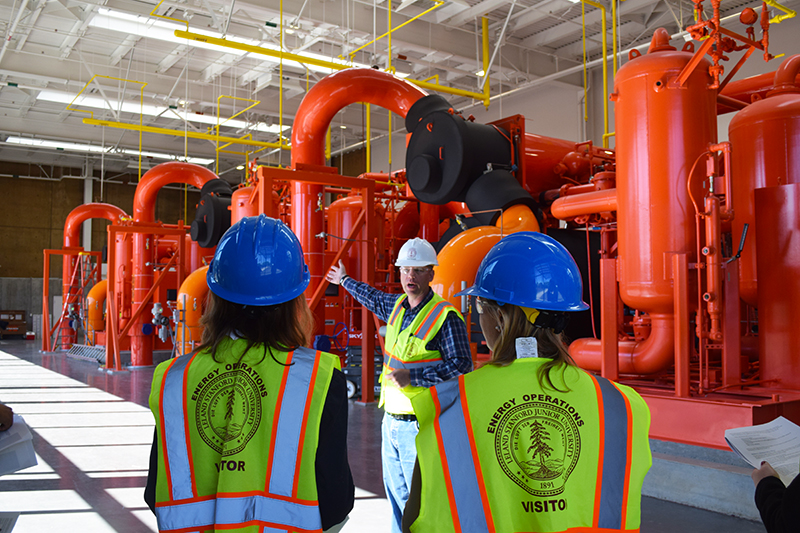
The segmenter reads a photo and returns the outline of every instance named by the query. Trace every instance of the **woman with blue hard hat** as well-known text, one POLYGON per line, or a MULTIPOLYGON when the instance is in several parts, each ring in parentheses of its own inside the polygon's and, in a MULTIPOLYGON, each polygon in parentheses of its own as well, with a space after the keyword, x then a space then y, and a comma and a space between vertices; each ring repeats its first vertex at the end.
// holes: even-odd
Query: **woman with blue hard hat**
POLYGON ((159 531, 202 531, 220 529, 235 531, 338 531, 354 504, 354 487, 346 451, 348 408, 345 379, 336 356, 306 348, 313 329, 313 318, 303 294, 310 279, 298 239, 283 222, 262 215, 240 219, 222 236, 208 270, 209 302, 201 323, 204 327, 201 346, 195 351, 163 363, 155 369, 149 403, 157 425, 144 499, 157 516, 159 531))
POLYGON ((580 370, 570 357, 562 335, 570 312, 585 310, 580 273, 573 258, 560 243, 542 233, 520 232, 505 236, 488 252, 479 267, 474 285, 458 294, 476 296, 475 306, 491 357, 480 369, 433 387, 413 400, 420 426, 417 442, 418 461, 411 494, 403 519, 404 531, 418 532, 601 531, 639 531, 642 481, 652 462, 648 442, 649 410, 640 396, 630 388, 580 370))

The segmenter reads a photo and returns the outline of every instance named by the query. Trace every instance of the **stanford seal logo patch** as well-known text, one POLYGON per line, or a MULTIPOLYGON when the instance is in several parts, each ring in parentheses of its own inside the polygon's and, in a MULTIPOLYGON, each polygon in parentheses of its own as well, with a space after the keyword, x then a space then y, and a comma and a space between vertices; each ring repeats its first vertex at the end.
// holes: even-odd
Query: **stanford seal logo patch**
POLYGON ((205 443, 223 456, 233 455, 241 451, 257 431, 262 417, 261 387, 247 371, 240 369, 219 373, 210 379, 204 378, 195 393, 197 403, 195 423, 198 431, 205 443))
POLYGON ((579 428, 583 423, 575 409, 565 402, 549 395, 524 395, 525 402, 508 409, 502 409, 502 415, 494 427, 496 457, 505 474, 519 486, 534 496, 554 496, 563 492, 565 485, 579 458, 581 446, 579 428), (536 399, 544 401, 527 401, 536 399))

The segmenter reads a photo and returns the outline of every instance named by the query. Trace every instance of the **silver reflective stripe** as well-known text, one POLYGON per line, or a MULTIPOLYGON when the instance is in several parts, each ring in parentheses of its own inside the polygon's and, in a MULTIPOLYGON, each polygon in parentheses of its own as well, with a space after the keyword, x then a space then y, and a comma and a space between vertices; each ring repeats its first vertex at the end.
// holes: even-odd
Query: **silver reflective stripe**
POLYGON ((435 305, 432 312, 427 317, 421 326, 417 329, 417 333, 413 335, 420 339, 424 339, 427 334, 433 326, 443 311, 450 306, 449 302, 443 301, 435 305))
POLYGON ((187 368, 194 356, 184 355, 177 358, 167 371, 164 380, 163 396, 161 402, 161 409, 164 414, 164 426, 162 430, 165 436, 167 467, 169 468, 172 485, 172 492, 171 496, 173 500, 188 499, 194 497, 191 480, 192 473, 190 468, 185 430, 185 395, 183 390, 184 376, 187 368))
MULTIPOLYGON (((157 507, 159 530, 170 530, 206 527, 213 524, 220 525, 234 525, 253 521, 257 521, 278 526, 274 531, 298 530, 307 530, 312 531, 321 529, 321 519, 316 505, 305 505, 259 495, 242 497, 223 497, 202 501, 157 507)), ((273 531, 268 527, 265 531, 273 531)))
POLYGON ((598 527, 610 529, 621 529, 623 513, 627 511, 622 508, 623 502, 627 461, 627 409, 623 395, 613 384, 606 379, 598 376, 593 376, 597 381, 601 391, 604 423, 604 450, 602 470, 602 479, 598 527))
POLYGON ((447 463, 450 476, 449 482, 452 487, 461 530, 465 532, 481 532, 489 530, 480 491, 476 468, 478 457, 473 457, 459 390, 459 380, 454 379, 435 386, 441 409, 439 420, 444 451, 444 459, 447 463))
POLYGON ((406 369, 421 368, 438 365, 442 362, 441 358, 431 361, 424 361, 404 362, 394 357, 388 355, 384 357, 384 365, 393 370, 404 368, 406 369))
POLYGON ((288 376, 281 401, 280 413, 276 413, 278 420, 277 432, 273 437, 275 442, 274 453, 272 460, 269 487, 269 493, 286 496, 292 496, 297 461, 299 461, 298 452, 309 390, 312 385, 311 378, 315 365, 317 352, 306 348, 299 348, 294 351, 291 365, 288 371, 288 376))

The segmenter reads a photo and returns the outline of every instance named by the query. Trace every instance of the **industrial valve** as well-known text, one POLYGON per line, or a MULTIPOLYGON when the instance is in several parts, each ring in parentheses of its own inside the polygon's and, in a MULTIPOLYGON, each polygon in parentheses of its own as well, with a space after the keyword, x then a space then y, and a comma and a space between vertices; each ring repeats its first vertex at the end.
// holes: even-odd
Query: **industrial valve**
POLYGON ((167 339, 171 332, 169 327, 170 321, 168 317, 163 315, 163 308, 160 303, 156 303, 153 305, 152 312, 153 316, 152 323, 157 329, 159 338, 162 342, 166 342, 167 339))

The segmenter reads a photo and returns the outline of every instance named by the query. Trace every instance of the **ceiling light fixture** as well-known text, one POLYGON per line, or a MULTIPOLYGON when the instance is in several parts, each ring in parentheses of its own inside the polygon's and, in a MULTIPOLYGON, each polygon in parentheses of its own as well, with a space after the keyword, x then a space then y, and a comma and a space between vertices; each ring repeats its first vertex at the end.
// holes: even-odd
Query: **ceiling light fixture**
MULTIPOLYGON (((250 53, 229 47, 180 38, 174 35, 174 30, 185 30, 186 26, 143 16, 130 14, 106 8, 99 8, 96 14, 89 23, 91 27, 175 43, 181 45, 187 45, 240 56, 250 53)), ((229 34, 225 36, 219 33, 192 29, 194 33, 276 51, 280 49, 277 45, 235 36, 229 34)), ((349 63, 339 59, 307 51, 303 51, 302 55, 311 58, 339 64, 348 67, 369 68, 369 65, 354 62, 349 63)), ((283 64, 304 70, 308 68, 309 70, 326 74, 332 73, 331 69, 284 59, 283 64)), ((409 74, 396 72, 397 77, 406 78, 409 74)), ((267 61, 277 64, 279 60, 267 61)))
MULTIPOLYGON (((111 99, 107 102, 101 98, 89 96, 81 96, 76 99, 73 94, 59 91, 43 90, 36 96, 37 100, 66 104, 72 103, 77 108, 85 107, 97 109, 120 109, 119 101, 111 99)), ((249 124, 244 121, 235 119, 227 120, 221 116, 220 121, 220 126, 236 129, 254 130, 266 133, 278 134, 281 130, 278 124, 268 125, 262 122, 255 124, 249 124)), ((126 113, 139 114, 150 116, 163 116, 165 106, 144 105, 132 102, 122 102, 121 111, 126 113)), ((175 118, 185 119, 190 122, 211 125, 217 125, 217 117, 213 115, 202 115, 190 112, 177 112, 175 118)), ((184 106, 187 102, 180 100, 179 105, 184 106)), ((282 129, 286 130, 291 127, 285 124, 282 129)))
MULTIPOLYGON (((96 145, 65 142, 10 136, 4 142, 24 146, 31 146, 41 148, 47 148, 62 151, 66 151, 86 153, 102 153, 135 156, 139 156, 139 150, 121 149, 111 152, 106 148, 96 145)), ((176 157, 170 154, 156 152, 142 151, 141 156, 157 159, 168 160, 180 160, 204 166, 213 163, 215 159, 199 158, 195 157, 181 158, 176 157)))

